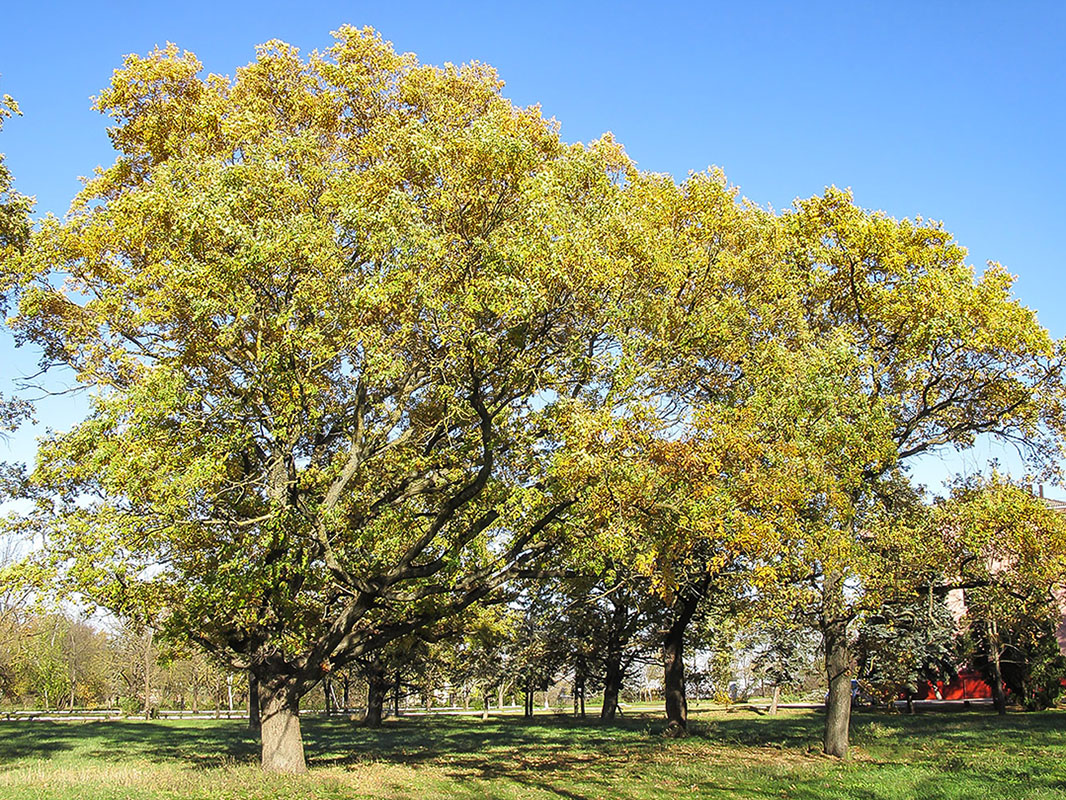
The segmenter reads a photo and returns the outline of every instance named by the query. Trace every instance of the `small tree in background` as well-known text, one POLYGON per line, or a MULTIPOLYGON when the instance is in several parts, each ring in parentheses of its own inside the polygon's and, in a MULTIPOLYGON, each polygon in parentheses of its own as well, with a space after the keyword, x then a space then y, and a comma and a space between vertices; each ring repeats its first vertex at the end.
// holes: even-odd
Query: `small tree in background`
POLYGON ((956 677, 956 669, 960 661, 957 624, 943 594, 935 592, 930 585, 925 597, 909 602, 888 603, 862 621, 855 646, 860 686, 871 696, 890 704, 902 690, 906 696, 908 712, 913 713, 913 700, 923 683, 949 682, 956 677))
POLYGON ((1064 665, 1054 637, 1055 622, 1061 619, 1061 608, 1054 592, 1066 581, 1066 519, 1028 491, 996 475, 986 479, 976 478, 958 483, 950 498, 937 505, 931 524, 938 537, 944 562, 955 567, 949 581, 964 590, 966 612, 965 619, 977 664, 983 667, 993 688, 997 710, 1005 714, 1006 700, 1004 685, 1010 675, 1008 684, 1027 707, 1039 707, 1057 695, 1064 665))
POLYGON ((785 621, 764 623, 757 623, 751 633, 754 654, 752 664, 753 673, 763 681, 773 686, 771 702, 769 713, 777 714, 782 688, 800 686, 808 683, 816 668, 818 643, 806 626, 785 621))

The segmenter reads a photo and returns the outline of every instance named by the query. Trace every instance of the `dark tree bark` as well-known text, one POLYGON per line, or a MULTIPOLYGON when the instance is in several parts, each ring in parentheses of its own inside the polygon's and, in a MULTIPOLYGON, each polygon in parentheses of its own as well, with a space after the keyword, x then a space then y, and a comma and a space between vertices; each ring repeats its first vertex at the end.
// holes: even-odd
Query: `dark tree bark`
POLYGON ((844 612, 844 604, 842 580, 839 575, 828 575, 825 581, 825 608, 821 621, 825 658, 825 669, 828 682, 828 691, 823 746, 824 753, 843 759, 848 756, 851 701, 850 653, 847 637, 847 618, 844 612))
POLYGON ((603 704, 601 711, 601 720, 607 722, 614 721, 617 712, 622 679, 621 656, 616 653, 610 653, 605 666, 603 704))
POLYGON ((663 648, 664 688, 667 723, 667 735, 678 737, 687 735, 687 701, 686 696, 683 658, 684 638, 686 630, 693 617, 709 583, 709 576, 704 576, 697 586, 690 586, 677 600, 675 619, 665 634, 663 648))
POLYGON ((259 682, 259 706, 261 710, 262 766, 265 771, 280 773, 306 773, 306 764, 302 740, 299 715, 299 693, 289 684, 281 680, 265 680, 261 678, 259 682))
POLYGON ((524 691, 524 698, 525 702, 524 713, 524 718, 532 718, 534 714, 534 692, 531 684, 527 684, 524 691))
POLYGON ((385 699, 390 683, 386 677, 383 667, 374 662, 367 670, 367 681, 368 685, 367 696, 367 707, 364 722, 368 727, 375 728, 382 726, 383 712, 385 699))
POLYGON ((848 756, 851 703, 851 681, 849 669, 849 653, 846 637, 846 624, 841 622, 830 625, 824 632, 826 669, 828 681, 828 697, 826 705, 826 716, 824 736, 824 753, 844 759, 848 756))
POLYGON ((669 734, 682 737, 687 731, 687 702, 685 692, 683 654, 684 627, 675 624, 667 633, 664 641, 663 654, 665 704, 669 734))
POLYGON ((254 673, 249 670, 248 675, 249 688, 248 691, 248 716, 249 720, 248 725, 250 731, 258 735, 261 730, 261 715, 259 691, 259 683, 258 679, 254 673))
POLYGON ((619 697, 624 676, 623 651, 632 636, 635 623, 631 617, 628 605, 618 594, 612 596, 611 628, 604 665, 604 680, 603 703, 600 716, 601 721, 609 722, 615 719, 619 706, 619 697))

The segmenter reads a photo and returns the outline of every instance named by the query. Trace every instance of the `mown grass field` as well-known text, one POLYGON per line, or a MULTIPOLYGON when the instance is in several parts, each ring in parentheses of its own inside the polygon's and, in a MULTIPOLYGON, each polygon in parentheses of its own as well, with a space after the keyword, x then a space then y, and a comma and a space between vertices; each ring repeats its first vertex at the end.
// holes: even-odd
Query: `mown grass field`
POLYGON ((304 719, 305 742, 311 768, 309 774, 296 777, 264 776, 256 768, 257 746, 237 721, 0 722, 0 798, 96 799, 131 798, 197 798, 255 800, 266 798, 565 798, 779 798, 948 799, 1066 798, 1066 713, 1012 714, 1002 719, 987 711, 935 712, 916 716, 857 714, 853 727, 854 757, 844 764, 819 755, 821 715, 811 711, 783 711, 778 718, 740 708, 694 714, 694 735, 681 741, 663 739, 658 715, 631 715, 613 727, 562 717, 476 719, 444 717, 392 719, 376 732, 341 719, 304 719))

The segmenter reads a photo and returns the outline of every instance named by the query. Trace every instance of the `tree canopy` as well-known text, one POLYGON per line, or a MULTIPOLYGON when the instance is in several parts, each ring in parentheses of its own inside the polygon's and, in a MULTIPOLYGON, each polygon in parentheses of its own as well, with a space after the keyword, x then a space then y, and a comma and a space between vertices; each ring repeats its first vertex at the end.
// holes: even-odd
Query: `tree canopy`
POLYGON ((562 144, 555 123, 503 99, 495 72, 482 65, 428 67, 394 50, 371 31, 342 28, 330 50, 305 59, 283 42, 270 42, 232 79, 201 75, 198 60, 174 46, 129 58, 95 102, 110 118, 118 160, 89 179, 66 220, 46 219, 8 270, 20 303, 12 323, 20 340, 41 346, 46 365, 64 364, 93 392, 91 414, 81 425, 42 444, 33 483, 43 503, 27 522, 47 534, 46 556, 72 588, 120 612, 148 609, 159 626, 192 638, 230 664, 257 672, 264 697, 264 764, 277 769, 302 769, 302 751, 268 720, 293 728, 298 698, 331 669, 487 595, 515 568, 534 561, 575 496, 552 475, 560 423, 598 396, 605 306, 613 285, 604 219, 611 216, 627 159, 609 137, 586 147, 562 144))
MULTIPOLYGON (((995 264, 978 276, 942 225, 866 211, 835 187, 780 214, 741 201, 720 172, 695 173, 683 182, 638 171, 610 135, 587 145, 564 144, 554 121, 507 101, 495 71, 484 64, 425 66, 368 30, 344 27, 331 48, 305 57, 284 42, 269 42, 233 78, 203 74, 197 58, 173 45, 127 59, 94 103, 108 117, 117 160, 88 179, 64 221, 49 216, 30 231, 27 206, 0 165, 2 284, 17 342, 40 348, 43 368, 65 367, 91 395, 91 414, 71 431, 47 436, 25 491, 38 505, 12 524, 46 542, 32 557, 54 585, 200 646, 230 668, 248 671, 263 707, 263 763, 269 770, 302 771, 299 699, 331 672, 357 662, 370 665, 477 603, 505 602, 511 578, 576 577, 575 594, 600 585, 615 595, 602 673, 617 700, 624 648, 646 624, 625 615, 662 610, 667 707, 684 726, 683 634, 701 606, 759 602, 770 623, 792 627, 802 615, 822 634, 830 696, 825 751, 847 755, 850 626, 862 613, 931 585, 934 548, 924 546, 930 515, 907 476, 907 460, 992 434, 1017 444, 1035 467, 1050 468, 1062 453, 1062 348, 1012 294, 1012 276, 995 264)), ((592 676, 592 655, 583 651, 574 671, 592 676)), ((526 701, 542 675, 530 664, 526 701)))

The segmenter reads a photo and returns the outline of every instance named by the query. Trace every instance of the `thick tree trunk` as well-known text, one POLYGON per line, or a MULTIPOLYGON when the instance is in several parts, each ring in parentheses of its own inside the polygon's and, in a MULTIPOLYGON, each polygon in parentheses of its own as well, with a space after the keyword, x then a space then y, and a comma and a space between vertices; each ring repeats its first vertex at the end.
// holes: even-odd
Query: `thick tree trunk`
POLYGON ((780 691, 780 685, 775 685, 773 691, 769 712, 770 715, 776 715, 779 709, 780 691))
POLYGON ((279 773, 302 773, 307 771, 299 718, 299 696, 286 684, 261 681, 259 685, 259 706, 261 710, 262 767, 265 771, 279 773))
POLYGON ((709 576, 705 576, 698 585, 689 587, 682 596, 678 597, 677 614, 673 623, 665 634, 663 648, 664 688, 667 722, 667 735, 677 737, 687 735, 687 701, 685 691, 685 683, 683 657, 684 636, 688 626, 709 584, 709 576))
POLYGON ((606 666, 604 680, 603 703, 600 717, 602 721, 609 722, 615 720, 622 680, 622 671, 619 658, 614 654, 610 654, 606 666))
POLYGON ((248 727, 251 732, 258 734, 261 732, 261 714, 259 690, 259 682, 257 677, 253 673, 249 671, 248 676, 248 727))
POLYGON ((822 628, 828 691, 823 746, 824 753, 843 759, 848 756, 851 701, 850 655, 847 637, 847 619, 843 612, 844 601, 840 576, 831 575, 826 577, 825 592, 826 610, 822 618, 822 628))
POLYGON ((331 716, 335 711, 332 699, 332 687, 331 682, 328 676, 323 678, 324 711, 327 716, 331 716))
POLYGON ((527 685, 525 688, 525 697, 524 718, 532 718, 534 714, 534 693, 531 685, 527 685))
POLYGON ((684 627, 676 624, 668 631, 664 641, 663 655, 665 704, 668 724, 668 734, 674 736, 683 736, 687 731, 687 701, 685 693, 685 685, 683 655, 684 627))
POLYGON ((376 728, 382 725, 384 704, 390 683, 383 667, 376 663, 372 663, 366 672, 367 684, 367 709, 363 722, 369 727, 376 728))
POLYGON ((848 755, 851 703, 851 679, 847 669, 848 651, 846 644, 834 643, 831 649, 827 641, 826 668, 828 683, 828 698, 826 704, 826 717, 823 743, 826 754, 845 759, 848 755))

